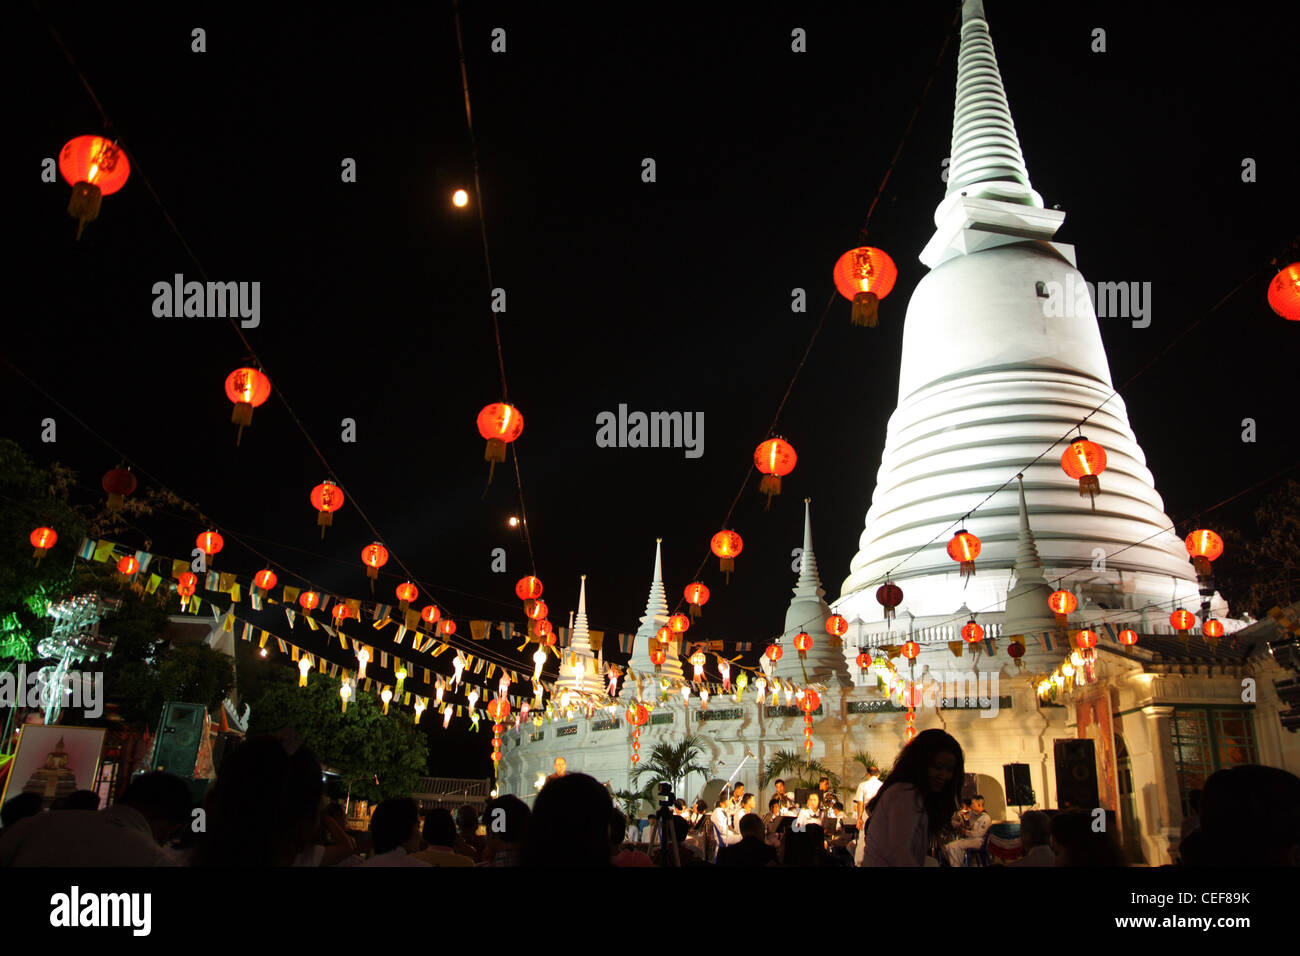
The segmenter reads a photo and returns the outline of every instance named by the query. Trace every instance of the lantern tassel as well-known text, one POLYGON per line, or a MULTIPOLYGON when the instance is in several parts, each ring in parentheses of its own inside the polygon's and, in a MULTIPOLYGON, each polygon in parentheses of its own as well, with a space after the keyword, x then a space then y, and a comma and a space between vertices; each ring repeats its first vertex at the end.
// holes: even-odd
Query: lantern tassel
POLYGON ((964 581, 975 575, 975 562, 973 561, 962 561, 960 567, 960 576, 964 581))
POLYGON ((1095 496, 1100 493, 1099 477, 1095 475, 1083 475, 1079 480, 1081 497, 1089 497, 1091 500, 1091 508, 1095 511, 1095 496))
POLYGON ((765 510, 770 510, 771 501, 773 496, 780 494, 781 488, 781 480, 780 476, 772 474, 766 474, 761 479, 759 488, 760 492, 767 496, 767 500, 765 506, 765 510))
POLYGON ((856 326, 869 327, 876 327, 878 323, 878 312, 879 298, 872 292, 861 292, 854 296, 851 317, 851 323, 856 326))
POLYGON ((692 620, 698 620, 701 615, 701 609, 699 605, 694 604, 690 604, 688 610, 689 615, 692 620))

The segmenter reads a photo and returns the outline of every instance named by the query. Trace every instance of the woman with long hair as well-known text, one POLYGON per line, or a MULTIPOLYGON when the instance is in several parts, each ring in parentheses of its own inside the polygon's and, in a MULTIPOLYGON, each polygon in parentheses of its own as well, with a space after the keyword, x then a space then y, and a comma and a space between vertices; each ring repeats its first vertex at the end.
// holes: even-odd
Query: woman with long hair
POLYGON ((863 866, 924 866, 929 845, 957 809, 959 789, 964 778, 963 752, 955 738, 938 728, 920 732, 902 751, 878 793, 867 805, 871 823, 867 830, 863 866))

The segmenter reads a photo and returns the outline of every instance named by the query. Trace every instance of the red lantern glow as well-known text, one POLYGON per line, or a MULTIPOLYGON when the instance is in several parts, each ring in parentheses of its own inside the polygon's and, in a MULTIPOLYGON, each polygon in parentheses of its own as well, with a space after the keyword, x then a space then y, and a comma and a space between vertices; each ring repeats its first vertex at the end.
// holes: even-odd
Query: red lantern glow
POLYGON ((779 661, 783 655, 783 649, 779 643, 773 643, 766 648, 764 654, 774 663, 779 661))
POLYGON ((960 563, 960 573, 963 580, 975 574, 974 563, 981 550, 981 544, 978 538, 964 529, 959 529, 947 546, 947 552, 952 559, 960 563))
POLYGON ((534 600, 540 598, 543 592, 543 585, 539 578, 530 575, 522 578, 518 581, 515 589, 517 595, 521 601, 525 601, 534 600))
POLYGON ((192 592, 197 586, 197 576, 192 572, 182 572, 177 579, 179 588, 189 588, 192 592))
POLYGON ((1133 629, 1124 629, 1117 635, 1117 639, 1120 644, 1124 646, 1134 646, 1138 641, 1138 635, 1133 629))
POLYGON ((730 530, 723 530, 714 535, 711 541, 711 551, 720 558, 720 569, 724 573, 729 584, 729 575, 734 569, 734 559, 743 550, 743 541, 740 535, 730 530))
POLYGON ((872 247, 859 247, 844 253, 837 262, 833 271, 834 283, 840 294, 853 303, 851 318, 852 324, 874 328, 878 323, 878 302, 889 294, 897 279, 897 268, 891 257, 882 250, 872 247))
POLYGON ((1095 496, 1100 493, 1099 475, 1106 469, 1107 459, 1104 447, 1081 436, 1068 446, 1061 459, 1062 468, 1070 478, 1079 480, 1080 497, 1088 497, 1095 511, 1095 496))
POLYGON ((304 610, 310 612, 320 605, 320 596, 315 592, 310 590, 302 593, 299 597, 299 603, 304 610))
POLYGON ((1098 636, 1096 632, 1089 629, 1081 629, 1075 636, 1075 643, 1078 648, 1082 650, 1088 650, 1096 647, 1098 642, 1098 636))
POLYGON ((435 624, 440 620, 441 616, 440 610, 436 605, 430 604, 421 611, 421 618, 425 624, 435 624))
POLYGON ((229 374, 225 382, 225 391, 228 398, 234 405, 232 423, 238 424, 237 441, 238 445, 244 427, 250 425, 253 409, 265 403, 271 394, 271 384, 268 377, 258 369, 245 367, 236 369, 229 374))
POLYGON ((224 539, 220 534, 214 531, 208 531, 198 535, 196 539, 196 546, 209 559, 222 550, 224 546, 224 539))
POLYGON ((1060 618, 1074 612, 1077 608, 1078 604, 1076 596, 1072 592, 1065 590, 1057 590, 1050 595, 1048 599, 1049 608, 1060 618))
POLYGON ((526 616, 531 619, 536 621, 545 620, 548 616, 549 610, 547 605, 544 601, 538 600, 531 600, 526 602, 524 608, 526 616))
POLYGON ((915 660, 919 654, 920 648, 919 643, 912 641, 908 641, 902 645, 901 652, 904 657, 909 660, 915 660))
POLYGON ((628 723, 633 726, 643 726, 649 721, 649 711, 642 703, 638 702, 628 708, 625 715, 628 723))
POLYGON ((450 619, 443 619, 438 623, 437 630, 438 634, 445 637, 449 637, 455 634, 456 630, 456 625, 454 621, 450 619))
POLYGON ((84 225, 98 217, 103 196, 112 194, 121 189, 129 178, 130 164, 125 152, 115 143, 101 136, 85 135, 70 140, 61 150, 58 164, 60 175, 74 188, 68 207, 68 214, 78 220, 77 240, 81 236, 84 225))
POLYGON ((961 629, 961 637, 969 644, 974 644, 978 643, 984 639, 984 628, 972 619, 961 629))
POLYGON ((133 556, 123 556, 117 563, 117 569, 119 573, 126 577, 133 575, 139 570, 139 560, 133 556))
POLYGON ((665 663, 667 654, 665 649, 662 644, 657 643, 652 646, 649 654, 651 662, 657 669, 665 663))
POLYGON ((811 688, 806 688, 803 696, 799 702, 799 707, 807 716, 812 714, 821 706, 821 700, 818 692, 811 688))
POLYGON ((343 621, 350 617, 351 611, 347 604, 341 601, 335 603, 331 611, 332 616, 337 624, 341 625, 343 621))
POLYGON ((1279 316, 1292 321, 1300 321, 1300 261, 1284 267, 1270 282, 1267 297, 1269 305, 1279 316))
POLYGON ((922 704, 922 692, 920 687, 916 683, 912 683, 904 687, 901 693, 902 702, 903 706, 910 709, 914 709, 922 704))
POLYGON ((1177 631, 1181 632, 1189 630, 1194 626, 1195 620, 1195 616, 1190 612, 1184 609, 1177 609, 1171 614, 1170 621, 1172 627, 1177 631))
POLYGON ((371 582, 372 594, 374 589, 374 582, 378 576, 378 569, 387 563, 389 556, 389 552, 382 544, 375 542, 362 549, 361 558, 367 569, 367 575, 371 582))
POLYGON ((701 607, 709 601, 710 594, 709 590, 702 582, 695 582, 685 587, 684 596, 689 606, 689 613, 692 618, 699 618, 701 614, 701 607))
POLYGON ((419 594, 418 588, 413 582, 407 581, 397 586, 395 593, 399 601, 400 610, 404 611, 409 607, 410 603, 417 599, 419 594))
POLYGON ((690 626, 690 621, 686 615, 679 614, 675 614, 669 618, 667 626, 676 634, 681 634, 686 632, 690 626))
POLYGON ((266 592, 275 587, 278 579, 275 573, 269 569, 263 569, 256 573, 253 580, 255 586, 266 592))
POLYGON ((325 481, 314 487, 310 494, 311 505, 318 511, 318 525, 321 529, 321 537, 323 538, 325 528, 332 525, 332 515, 341 508, 345 501, 345 496, 340 487, 329 481, 325 481))
POLYGON ((833 636, 837 637, 841 637, 846 634, 849 626, 847 621, 842 615, 836 614, 832 614, 827 620, 825 624, 826 631, 833 636))
POLYGON ((1218 534, 1208 529, 1198 529, 1189 534, 1185 540, 1185 546, 1194 565, 1197 574, 1201 577, 1208 577, 1211 573, 1211 563, 1223 554, 1224 548, 1224 542, 1218 534))
POLYGON ((511 706, 507 698, 497 697, 492 700, 488 703, 486 708, 489 718, 498 723, 503 723, 509 716, 511 712, 511 706))
POLYGON ((477 426, 481 436, 487 441, 484 459, 490 463, 489 483, 496 463, 505 461, 506 445, 518 438, 524 426, 524 421, 520 412, 514 406, 501 402, 486 405, 480 412, 477 418, 477 426))
POLYGON ((863 670, 867 669, 871 664, 871 655, 865 652, 861 652, 856 656, 855 661, 858 667, 863 670))
POLYGON ((1007 651, 1008 655, 1014 660, 1018 661, 1025 653, 1025 645, 1017 641, 1011 641, 1008 646, 1007 651))
POLYGON ((29 540, 34 549, 34 557, 38 563, 53 546, 57 542, 58 536, 57 532, 49 527, 39 527, 30 534, 29 540))
POLYGON ((755 466, 763 476, 760 482, 759 491, 767 496, 767 506, 770 506, 771 498, 781 492, 781 478, 792 471, 797 461, 797 456, 793 446, 778 436, 763 442, 757 447, 754 456, 755 466))
POLYGON ((1204 635, 1211 641, 1216 641, 1224 635, 1225 631, 1224 625, 1220 621, 1213 619, 1209 619, 1203 625, 1202 630, 1204 635))
POLYGON ((794 637, 793 643, 796 649, 802 656, 813 647, 814 643, 813 638, 807 632, 801 632, 794 637))

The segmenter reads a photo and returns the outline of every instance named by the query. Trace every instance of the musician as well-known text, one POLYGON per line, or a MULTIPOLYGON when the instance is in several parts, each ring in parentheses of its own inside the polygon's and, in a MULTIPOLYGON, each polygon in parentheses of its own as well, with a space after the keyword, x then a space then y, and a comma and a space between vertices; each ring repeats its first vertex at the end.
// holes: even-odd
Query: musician
POLYGON ((811 824, 823 826, 824 812, 821 807, 819 792, 813 792, 808 797, 806 806, 799 811, 794 827, 802 829, 811 824))
POLYGON ((776 792, 775 797, 781 801, 781 809, 796 810, 796 802, 793 796, 786 791, 786 785, 784 779, 777 779, 775 783, 776 792))
POLYGON ((742 782, 738 782, 733 785, 732 794, 728 806, 728 810, 731 818, 732 828, 739 832, 739 819, 743 815, 742 806, 745 796, 745 786, 742 782))
POLYGON ((769 802, 769 812, 763 816, 766 832, 765 839, 769 846, 778 847, 780 843, 779 825, 785 815, 780 796, 773 796, 769 802))
POLYGON ((828 812, 834 811, 832 815, 838 818, 838 814, 844 810, 843 805, 835 791, 830 788, 830 781, 828 777, 823 777, 819 779, 818 787, 821 803, 828 812))
MULTIPOLYGON (((717 848, 733 845, 740 842, 742 837, 738 829, 733 826, 729 797, 720 797, 710 817, 710 821, 717 848)), ((711 862, 716 862, 716 848, 712 858, 711 862)))
POLYGON ((951 866, 958 867, 963 865, 966 850, 980 848, 983 844, 985 835, 991 825, 991 817, 985 810, 983 795, 976 795, 971 799, 970 820, 964 831, 964 836, 945 845, 944 849, 947 854, 951 866))

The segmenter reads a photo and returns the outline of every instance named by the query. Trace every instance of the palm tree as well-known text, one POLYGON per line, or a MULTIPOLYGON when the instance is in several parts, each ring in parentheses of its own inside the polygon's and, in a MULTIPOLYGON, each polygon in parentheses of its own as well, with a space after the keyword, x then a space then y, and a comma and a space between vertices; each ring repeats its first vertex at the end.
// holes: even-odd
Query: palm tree
POLYGON ((635 786, 644 775, 650 775, 650 780, 641 790, 642 798, 652 803, 657 802, 657 785, 662 782, 668 783, 676 794, 683 780, 691 773, 699 773, 708 776, 709 768, 698 763, 698 758, 703 757, 705 741, 700 735, 691 734, 675 744, 664 742, 657 744, 653 747, 645 764, 633 772, 632 781, 635 786))
POLYGON ((832 791, 841 789, 838 775, 816 760, 809 759, 791 750, 781 750, 769 759, 760 776, 760 787, 766 787, 770 781, 779 778, 794 779, 798 787, 816 788, 821 777, 828 777, 832 791))
POLYGON ((649 786, 639 791, 627 790, 616 791, 613 795, 618 802, 625 815, 630 820, 640 819, 639 809, 643 803, 653 803, 652 797, 647 793, 649 786))
POLYGON ((880 774, 882 780, 888 776, 888 769, 870 753, 865 751, 858 751, 853 754, 852 760, 858 763, 863 767, 864 771, 869 771, 872 766, 876 767, 880 774))

